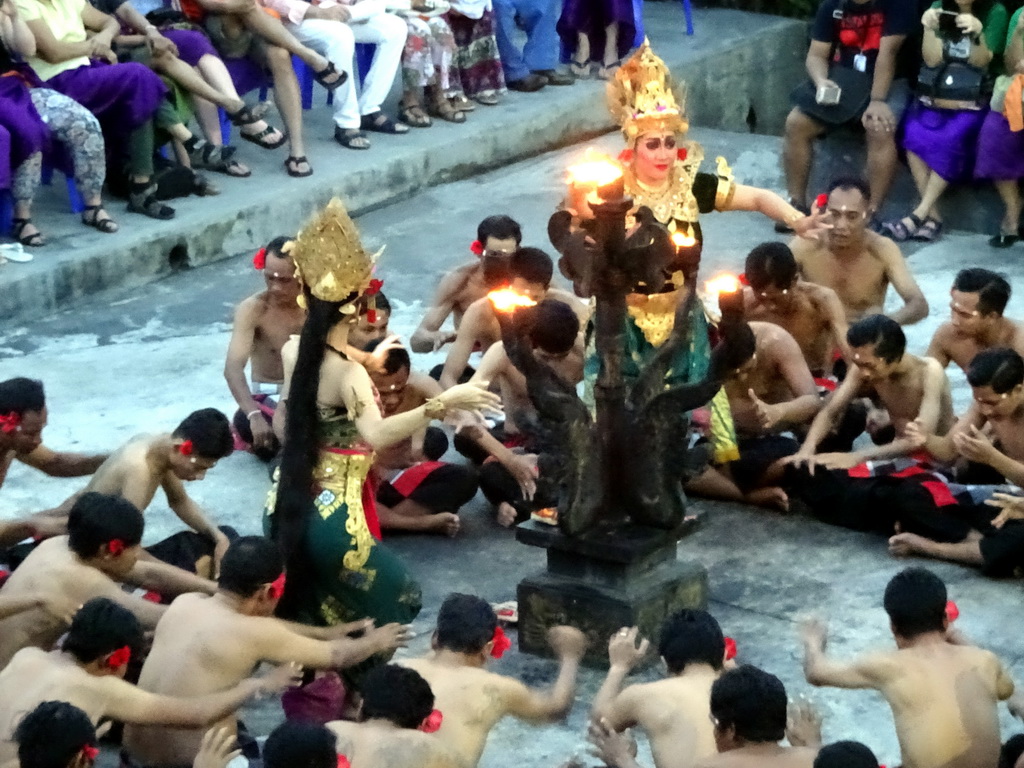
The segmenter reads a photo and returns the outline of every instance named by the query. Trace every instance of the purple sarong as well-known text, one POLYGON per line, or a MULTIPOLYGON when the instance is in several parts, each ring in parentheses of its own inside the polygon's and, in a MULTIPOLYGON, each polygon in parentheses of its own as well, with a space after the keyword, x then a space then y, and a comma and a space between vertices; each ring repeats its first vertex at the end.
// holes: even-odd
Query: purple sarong
POLYGON ((917 155, 944 180, 951 182, 967 181, 972 178, 977 149, 978 136, 988 110, 946 110, 929 107, 915 100, 908 109, 905 126, 904 149, 917 155))
POLYGON ((161 31, 162 35, 173 42, 178 49, 178 57, 190 66, 194 67, 198 65, 200 58, 205 55, 218 55, 209 39, 202 33, 194 30, 176 29, 166 29, 161 31))
POLYGON ((633 4, 632 0, 566 0, 557 27, 557 31, 568 51, 576 51, 578 32, 588 36, 590 43, 591 61, 599 61, 603 59, 605 47, 605 30, 608 25, 614 22, 618 24, 617 51, 618 58, 623 58, 633 46, 636 30, 633 4))
MULTIPOLYGON (((12 170, 11 165, 7 159, 10 155, 11 143, 11 138, 7 129, 0 125, 0 190, 10 190, 12 185, 12 170)), ((3 104, 0 104, 1 109, 3 104)))
POLYGON ((239 95, 243 96, 251 91, 271 84, 270 75, 262 65, 251 57, 239 58, 225 58, 222 59, 239 95))
MULTIPOLYGON (((0 78, 0 124, 10 135, 10 168, 15 169, 31 155, 42 150, 49 140, 49 128, 41 119, 32 103, 28 87, 19 76, 5 76, 0 78)), ((6 163, 6 158, 0 158, 0 163, 6 163)))
POLYGON ((76 100, 94 114, 100 122, 105 135, 115 137, 125 137, 152 118, 167 92, 167 88, 156 74, 142 64, 134 62, 111 64, 93 61, 88 65, 59 73, 46 82, 47 86, 76 100))
POLYGON ((983 122, 978 141, 978 157, 975 168, 975 178, 998 181, 1008 181, 1024 178, 1024 131, 1012 132, 1006 118, 1001 112, 991 111, 983 122))

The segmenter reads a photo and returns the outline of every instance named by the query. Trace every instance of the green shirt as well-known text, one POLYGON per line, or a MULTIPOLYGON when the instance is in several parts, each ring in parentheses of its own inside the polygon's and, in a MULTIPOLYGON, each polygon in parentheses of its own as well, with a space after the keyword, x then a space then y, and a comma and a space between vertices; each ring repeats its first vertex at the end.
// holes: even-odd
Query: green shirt
MULTIPOLYGON (((1002 56, 1007 42, 1008 12, 1002 4, 997 2, 990 9, 985 18, 981 19, 983 26, 982 35, 988 48, 993 54, 993 58, 988 69, 994 74, 1001 74, 1004 70, 1002 56)), ((941 0, 932 3, 931 8, 941 10, 942 6, 941 0)), ((1020 11, 1018 11, 1015 18, 1019 15, 1020 11)))

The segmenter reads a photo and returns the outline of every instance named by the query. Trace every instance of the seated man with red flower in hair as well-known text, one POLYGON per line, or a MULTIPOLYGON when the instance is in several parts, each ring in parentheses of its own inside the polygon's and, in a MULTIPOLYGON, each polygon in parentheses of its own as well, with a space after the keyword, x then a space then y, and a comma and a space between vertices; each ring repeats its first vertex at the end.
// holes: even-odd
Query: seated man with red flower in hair
POLYGON ((475 768, 483 752, 490 731, 504 716, 512 716, 533 723, 553 722, 567 715, 574 701, 578 668, 586 647, 586 637, 577 629, 566 626, 552 627, 547 637, 560 663, 558 678, 550 690, 542 691, 530 688, 518 680, 484 670, 489 657, 500 658, 512 645, 500 627, 494 610, 487 602, 477 597, 463 594, 450 594, 440 608, 432 643, 433 651, 424 658, 402 661, 401 665, 415 670, 426 680, 434 694, 434 706, 444 714, 437 735, 465 768, 475 768))

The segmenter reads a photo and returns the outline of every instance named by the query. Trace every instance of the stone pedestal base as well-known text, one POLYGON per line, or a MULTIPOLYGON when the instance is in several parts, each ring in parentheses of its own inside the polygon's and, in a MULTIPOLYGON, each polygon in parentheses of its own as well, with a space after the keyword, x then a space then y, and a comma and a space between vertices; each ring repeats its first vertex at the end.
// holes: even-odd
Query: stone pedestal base
POLYGON ((607 647, 609 636, 621 627, 638 626, 645 637, 656 641, 661 624, 668 615, 682 608, 705 608, 707 603, 707 574, 701 565, 679 562, 676 558, 677 533, 632 526, 600 531, 570 539, 550 527, 528 521, 517 528, 517 537, 522 543, 545 547, 548 552, 548 570, 520 581, 517 592, 519 612, 519 650, 536 655, 552 655, 546 640, 546 632, 550 627, 563 624, 577 627, 588 636, 589 645, 585 663, 591 666, 608 666, 607 647))

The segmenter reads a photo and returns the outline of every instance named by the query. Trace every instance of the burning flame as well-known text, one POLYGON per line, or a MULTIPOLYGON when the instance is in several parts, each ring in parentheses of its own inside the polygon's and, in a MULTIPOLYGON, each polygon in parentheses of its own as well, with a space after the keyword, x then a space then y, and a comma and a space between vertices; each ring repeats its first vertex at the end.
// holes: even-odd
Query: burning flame
POLYGON ((520 294, 510 288, 504 288, 492 291, 486 295, 496 311, 504 313, 513 312, 516 308, 536 306, 537 302, 526 296, 520 294))
POLYGON ((696 243, 696 238, 689 234, 681 231, 677 231, 672 234, 671 239, 673 243, 677 248, 686 247, 693 247, 696 243))
POLYGON ((602 187, 615 181, 622 176, 622 168, 606 157, 601 156, 588 150, 586 161, 569 168, 569 183, 587 187, 602 187))
POLYGON ((705 289, 708 294, 716 296, 725 293, 735 293, 741 290, 741 284, 738 278, 730 274, 722 274, 705 282, 705 289))

